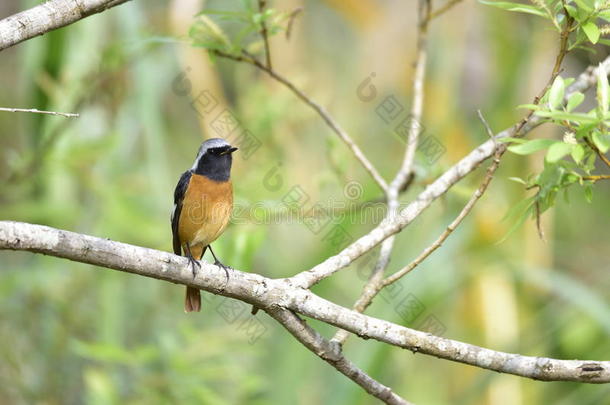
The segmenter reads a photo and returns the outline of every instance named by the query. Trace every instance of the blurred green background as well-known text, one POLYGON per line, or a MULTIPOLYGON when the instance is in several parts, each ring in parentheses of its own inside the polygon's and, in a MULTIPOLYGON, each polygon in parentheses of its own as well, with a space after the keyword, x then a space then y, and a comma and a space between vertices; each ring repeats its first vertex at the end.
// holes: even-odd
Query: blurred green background
MULTIPOLYGON (((249 66, 221 60, 212 64, 203 50, 191 47, 185 39, 194 15, 204 8, 239 9, 241 1, 134 1, 2 52, 0 59, 0 106, 80 112, 80 119, 0 112, 0 218, 37 223, 167 251, 171 250, 170 212, 174 187, 181 173, 191 165, 202 138, 215 136, 212 119, 227 108, 261 145, 246 158, 236 153, 233 174, 238 216, 214 248, 227 265, 271 277, 287 277, 313 266, 341 249, 327 238, 330 226, 315 234, 300 218, 290 219, 282 199, 296 186, 307 194, 306 210, 318 203, 333 209, 333 219, 352 239, 361 236, 381 219, 378 209, 345 213, 342 207, 380 198, 380 191, 344 146, 313 112, 285 89, 249 66), (199 103, 201 94, 212 95, 218 104, 209 114, 199 103), (358 181, 351 193, 344 185, 358 181)), ((28 253, 0 251, 0 404, 135 404, 180 403, 225 404, 375 404, 364 391, 302 347, 263 312, 251 318, 247 305, 207 294, 201 314, 182 313, 183 287, 149 279, 28 253)), ((417 328, 431 328, 447 337, 500 350, 552 357, 607 360, 610 349, 610 280, 607 256, 610 192, 607 184, 598 183, 590 205, 578 189, 542 218, 547 242, 540 241, 531 220, 499 244, 513 223, 502 216, 530 193, 507 177, 527 175, 541 167, 541 156, 527 158, 507 154, 494 182, 473 213, 438 252, 372 305, 369 314, 417 328)), ((362 0, 274 1, 272 7, 286 11, 304 7, 288 41, 283 34, 271 38, 274 66, 332 112, 388 180, 399 166, 405 145, 393 132, 400 119, 386 124, 377 113, 381 102, 392 95, 408 110, 416 29, 416 1, 362 0), (357 88, 373 72, 377 97, 366 102, 357 96, 357 88)), ((549 79, 557 41, 555 33, 534 17, 504 12, 467 0, 432 24, 423 126, 447 151, 434 163, 419 155, 417 180, 402 200, 407 203, 433 179, 487 137, 475 113, 480 107, 496 132, 514 123, 523 114, 514 106, 531 101, 549 79)), ((542 383, 440 360, 352 337, 345 346, 346 355, 365 371, 411 401, 421 404, 610 404, 610 387, 569 383, 542 383)), ((389 270, 398 270, 432 242, 457 214, 482 177, 480 171, 459 184, 399 235, 389 270)), ((370 254, 314 288, 315 292, 342 305, 352 306, 374 261, 370 254)), ((571 77, 608 54, 601 47, 594 54, 578 51, 567 58, 563 75, 571 77)), ((2 18, 38 3, 16 0, 0 4, 2 18)), ((541 127, 530 136, 556 136, 552 127, 541 127)), ((328 338, 335 329, 312 322, 328 338)))

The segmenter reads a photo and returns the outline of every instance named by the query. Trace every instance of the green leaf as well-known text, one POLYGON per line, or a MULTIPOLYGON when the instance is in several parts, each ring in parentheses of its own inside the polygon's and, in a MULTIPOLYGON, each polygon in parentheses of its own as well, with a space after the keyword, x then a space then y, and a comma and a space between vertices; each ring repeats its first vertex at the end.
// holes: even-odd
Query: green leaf
POLYGON ((609 22, 610 22, 610 10, 602 10, 604 11, 600 11, 597 15, 598 17, 603 19, 609 22))
POLYGON ((573 146, 571 153, 571 155, 574 161, 578 164, 581 162, 584 157, 585 153, 585 150, 583 146, 579 144, 573 146))
POLYGON ((536 197, 532 196, 522 200, 511 208, 507 212, 502 220, 513 224, 511 227, 501 239, 496 243, 498 244, 502 243, 507 240, 510 235, 521 226, 530 215, 533 211, 536 197))
POLYGON ((588 157, 586 157, 586 160, 583 166, 583 170, 585 170, 588 174, 593 170, 595 169, 595 162, 597 157, 597 153, 590 153, 588 157))
POLYGON ((525 143, 530 141, 529 140, 521 138, 509 137, 504 137, 502 138, 498 138, 497 141, 503 143, 507 143, 511 142, 519 144, 525 143))
POLYGON ((507 179, 524 185, 527 185, 527 182, 524 180, 518 177, 510 177, 507 179))
POLYGON ((590 13, 594 11, 594 4, 589 0, 574 0, 578 7, 584 11, 588 12, 590 13))
POLYGON ((610 138, 608 134, 602 134, 596 131, 592 134, 592 140, 595 145, 602 153, 606 153, 610 148, 610 138))
POLYGON ((536 111, 535 115, 547 118, 551 118, 557 120, 561 120, 570 121, 581 124, 585 124, 596 123, 600 120, 594 115, 582 113, 570 113, 559 111, 536 111))
POLYGON ((599 41, 600 33, 599 29, 595 23, 591 21, 590 21, 581 26, 581 27, 584 32, 591 43, 595 44, 599 41))
POLYGON ((573 6, 569 4, 566 4, 565 7, 569 15, 573 18, 578 20, 578 14, 577 9, 573 6))
POLYGON ((211 19, 205 15, 200 15, 191 27, 189 31, 189 36, 192 40, 194 45, 203 47, 208 49, 227 50, 231 45, 230 41, 221 28, 211 19))
POLYGON ((510 11, 521 12, 540 16, 546 18, 548 17, 543 11, 533 6, 524 4, 508 2, 498 1, 478 0, 484 4, 489 5, 510 11))
POLYGON ((571 172, 564 174, 561 183, 564 187, 575 183, 579 181, 581 177, 577 173, 571 172))
POLYGON ((588 203, 591 203, 593 198, 593 192, 591 184, 585 184, 583 188, 584 190, 584 194, 585 198, 588 203))
POLYGON ((550 146, 546 156, 546 161, 550 163, 554 163, 558 161, 562 158, 567 155, 571 152, 574 145, 561 142, 557 142, 550 146))
POLYGON ((514 153, 521 155, 526 155, 545 149, 558 142, 559 141, 554 140, 544 139, 534 139, 521 144, 510 146, 509 145, 508 150, 514 153))
POLYGON ((538 105, 534 104, 521 104, 516 107, 518 109, 540 110, 538 109, 542 108, 538 105))
POLYGON ((549 99, 548 104, 551 109, 555 109, 562 104, 565 92, 565 88, 563 79, 559 76, 557 76, 554 81, 549 91, 549 99))
POLYGON ((585 98, 584 94, 580 92, 573 92, 568 98, 566 109, 569 112, 580 105, 584 100, 585 98))

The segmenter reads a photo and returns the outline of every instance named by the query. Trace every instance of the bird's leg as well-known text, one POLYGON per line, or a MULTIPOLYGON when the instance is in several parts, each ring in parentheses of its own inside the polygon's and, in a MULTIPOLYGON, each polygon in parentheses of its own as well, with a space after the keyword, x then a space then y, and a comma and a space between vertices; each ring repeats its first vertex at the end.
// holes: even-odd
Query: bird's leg
POLYGON ((227 282, 228 284, 229 276, 228 269, 231 267, 227 266, 220 262, 214 253, 210 244, 208 247, 215 261, 214 264, 218 266, 224 270, 226 274, 227 282))
POLYGON ((193 279, 196 275, 196 266, 201 269, 201 264, 193 257, 190 248, 189 244, 185 244, 184 247, 185 252, 190 264, 192 268, 193 279))

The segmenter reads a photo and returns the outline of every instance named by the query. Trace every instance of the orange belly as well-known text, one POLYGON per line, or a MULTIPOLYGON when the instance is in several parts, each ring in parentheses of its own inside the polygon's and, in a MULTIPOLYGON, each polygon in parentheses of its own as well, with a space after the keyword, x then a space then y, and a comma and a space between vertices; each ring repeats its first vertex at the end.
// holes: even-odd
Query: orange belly
POLYGON ((228 224, 231 214, 233 202, 232 184, 230 180, 226 182, 217 182, 200 175, 192 174, 183 200, 179 223, 179 237, 182 245, 189 244, 194 258, 200 258, 205 247, 216 240, 222 233, 228 224))

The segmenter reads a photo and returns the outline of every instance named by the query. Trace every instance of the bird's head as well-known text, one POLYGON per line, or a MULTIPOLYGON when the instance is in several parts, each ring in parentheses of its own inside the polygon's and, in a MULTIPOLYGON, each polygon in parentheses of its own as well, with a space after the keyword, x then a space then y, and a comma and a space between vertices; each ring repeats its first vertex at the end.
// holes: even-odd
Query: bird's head
POLYGON ((230 177, 230 171, 232 163, 232 155, 238 148, 231 145, 222 138, 212 138, 203 142, 200 147, 192 169, 195 173, 205 176, 216 181, 227 181, 230 177))

